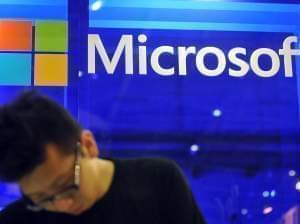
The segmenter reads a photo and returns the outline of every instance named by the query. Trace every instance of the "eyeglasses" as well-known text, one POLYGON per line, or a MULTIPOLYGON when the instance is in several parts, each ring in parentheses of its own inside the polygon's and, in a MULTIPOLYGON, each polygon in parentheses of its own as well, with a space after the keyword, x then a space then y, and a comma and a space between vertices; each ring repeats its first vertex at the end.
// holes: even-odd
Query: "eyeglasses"
POLYGON ((32 202, 27 204, 26 208, 34 212, 37 212, 42 210, 48 207, 53 204, 56 200, 58 200, 70 197, 79 189, 80 185, 80 172, 81 168, 80 164, 81 156, 81 146, 79 141, 76 146, 75 153, 75 159, 73 179, 73 183, 69 186, 64 189, 64 190, 57 194, 38 201, 39 202, 32 202))

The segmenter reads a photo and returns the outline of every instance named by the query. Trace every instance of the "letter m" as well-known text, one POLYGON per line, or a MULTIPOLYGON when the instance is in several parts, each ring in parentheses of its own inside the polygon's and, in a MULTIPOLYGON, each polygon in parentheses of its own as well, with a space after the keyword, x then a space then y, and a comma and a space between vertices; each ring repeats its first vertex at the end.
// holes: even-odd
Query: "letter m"
POLYGON ((125 50, 125 73, 128 74, 133 74, 133 40, 132 35, 122 35, 122 36, 114 53, 112 59, 110 59, 105 48, 101 39, 98 34, 89 34, 88 37, 88 73, 93 74, 95 74, 96 66, 96 51, 97 51, 108 74, 113 74, 124 50, 125 50))

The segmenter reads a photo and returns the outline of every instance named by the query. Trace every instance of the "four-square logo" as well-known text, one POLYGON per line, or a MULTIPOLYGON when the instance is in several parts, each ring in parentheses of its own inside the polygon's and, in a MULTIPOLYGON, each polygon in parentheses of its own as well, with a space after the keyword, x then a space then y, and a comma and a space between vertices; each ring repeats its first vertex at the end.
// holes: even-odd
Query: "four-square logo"
POLYGON ((35 21, 34 23, 30 21, 20 21, 0 20, 0 85, 17 86, 28 86, 32 85, 37 86, 67 86, 68 80, 68 30, 66 21, 35 21))

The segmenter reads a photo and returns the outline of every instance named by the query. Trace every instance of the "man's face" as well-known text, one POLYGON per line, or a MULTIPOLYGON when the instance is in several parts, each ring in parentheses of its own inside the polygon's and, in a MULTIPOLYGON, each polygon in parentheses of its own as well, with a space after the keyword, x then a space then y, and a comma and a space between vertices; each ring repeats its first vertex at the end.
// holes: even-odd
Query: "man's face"
MULTIPOLYGON (((67 155, 62 153, 55 144, 48 144, 46 148, 46 160, 30 174, 21 179, 19 183, 24 194, 37 204, 45 199, 62 193, 66 189, 74 183, 74 168, 76 161, 76 156, 75 145, 73 153, 67 155)), ((79 189, 74 191, 66 196, 58 199, 46 204, 44 209, 55 212, 60 212, 77 215, 90 208, 96 201, 95 192, 91 189, 89 189, 92 184, 90 184, 91 179, 88 174, 90 166, 89 165, 89 158, 82 158, 80 161, 80 185, 79 189)))

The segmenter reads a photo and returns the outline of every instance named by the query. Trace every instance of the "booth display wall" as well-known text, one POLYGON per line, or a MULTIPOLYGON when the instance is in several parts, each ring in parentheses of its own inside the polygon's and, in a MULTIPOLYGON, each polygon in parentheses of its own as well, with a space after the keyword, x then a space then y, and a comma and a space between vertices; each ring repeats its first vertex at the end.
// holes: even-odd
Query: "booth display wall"
MULTIPOLYGON (((143 157, 147 156, 166 157, 176 160, 183 170, 197 200, 198 204, 208 223, 226 224, 236 223, 263 224, 274 224, 284 220, 288 223, 300 223, 291 219, 299 204, 300 195, 299 190, 299 137, 300 132, 299 113, 299 56, 300 2, 275 0, 263 1, 229 1, 155 0, 144 2, 136 0, 106 0, 60 1, 33 0, 25 2, 0 1, 0 24, 8 20, 32 22, 32 49, 15 53, 30 55, 30 78, 16 79, 23 84, 13 84, 16 80, 7 80, 5 75, 9 69, 0 71, 0 102, 5 103, 23 89, 37 88, 62 104, 76 117, 83 127, 91 129, 97 138, 101 155, 111 157, 143 157), (68 41, 68 45, 61 45, 60 49, 36 49, 38 25, 45 20, 52 22, 66 22, 69 31, 66 36, 63 32, 51 34, 68 41), (66 55, 69 64, 63 65, 56 80, 51 80, 38 69, 36 54, 66 55), (47 14, 40 13, 43 7, 47 8, 47 14), (67 81, 62 78, 67 73, 67 81), (234 50, 239 52, 233 57, 234 50), (295 41, 288 44, 289 39, 295 41)), ((2 184, 0 188, 0 206, 4 206, 19 196, 16 186, 2 184)), ((10 53, 8 49, 3 50, 0 42, 0 55, 10 53)))

